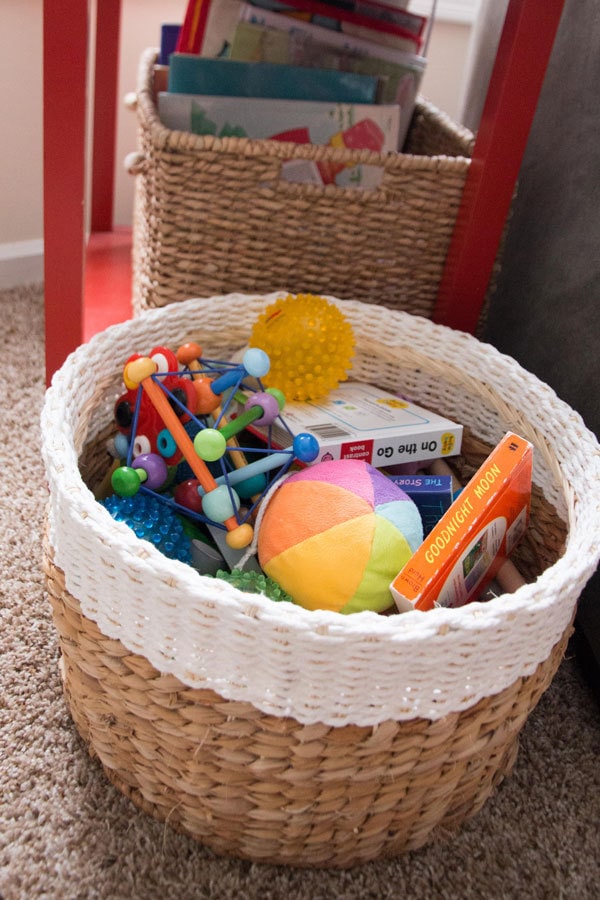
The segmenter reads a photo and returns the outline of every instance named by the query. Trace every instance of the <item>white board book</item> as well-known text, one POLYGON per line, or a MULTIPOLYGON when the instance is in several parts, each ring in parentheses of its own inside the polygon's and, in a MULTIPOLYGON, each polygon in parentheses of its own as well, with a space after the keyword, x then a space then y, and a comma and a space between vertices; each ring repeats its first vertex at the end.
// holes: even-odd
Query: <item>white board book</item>
MULTIPOLYGON (((319 400, 286 403, 281 415, 289 431, 277 422, 272 426, 271 439, 274 445, 285 448, 292 444, 292 436, 300 432, 309 432, 319 440, 320 452, 313 464, 324 460, 361 459, 377 467, 449 457, 460 453, 463 430, 462 425, 370 384, 349 381, 341 384, 324 398, 319 400)), ((251 426, 250 430, 265 436, 265 431, 251 426)))

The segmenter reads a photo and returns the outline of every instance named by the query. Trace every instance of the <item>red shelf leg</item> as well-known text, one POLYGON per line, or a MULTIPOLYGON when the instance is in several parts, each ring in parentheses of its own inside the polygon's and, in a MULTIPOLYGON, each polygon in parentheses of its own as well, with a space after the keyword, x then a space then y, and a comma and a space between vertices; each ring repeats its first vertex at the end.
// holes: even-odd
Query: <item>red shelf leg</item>
POLYGON ((46 373, 47 383, 69 352, 81 343, 83 330, 83 277, 85 228, 84 209, 85 175, 87 43, 88 37, 87 4, 76 0, 45 0, 43 20, 44 110, 44 262, 46 341, 46 373))
POLYGON ((510 0, 464 190, 433 315, 434 321, 471 333, 476 330, 513 195, 524 151, 564 5, 564 0, 510 0))
POLYGON ((113 227, 114 169, 117 117, 118 67, 120 32, 121 0, 101 0, 97 15, 94 90, 94 122, 92 168, 91 213, 91 228, 92 232, 111 231, 113 227))

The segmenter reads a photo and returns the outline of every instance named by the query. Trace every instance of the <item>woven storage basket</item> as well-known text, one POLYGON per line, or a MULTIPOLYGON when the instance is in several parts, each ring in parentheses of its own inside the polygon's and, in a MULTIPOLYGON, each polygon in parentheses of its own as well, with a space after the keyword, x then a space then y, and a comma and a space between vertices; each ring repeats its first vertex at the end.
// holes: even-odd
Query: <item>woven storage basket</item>
POLYGON ((140 153, 129 171, 136 173, 133 258, 134 312, 184 299, 238 290, 263 293, 280 289, 331 294, 431 316, 470 161, 473 137, 425 101, 419 100, 403 153, 381 154, 283 142, 202 136, 166 129, 159 121, 153 91, 153 67, 157 51, 149 50, 142 56, 137 93, 138 141, 140 153), (282 162, 291 158, 369 163, 382 169, 381 187, 371 190, 289 183, 279 178, 282 162))
POLYGON ((463 453, 453 464, 465 482, 506 430, 513 429, 536 445, 531 524, 513 559, 529 584, 487 603, 391 616, 316 612, 245 593, 165 557, 108 514, 88 489, 102 478, 110 461, 104 448, 124 362, 131 353, 197 339, 212 358, 227 358, 244 345, 257 315, 275 298, 232 296, 174 304, 109 329, 73 353, 53 379, 42 414, 43 451, 50 491, 45 562, 48 589, 61 644, 66 695, 76 726, 112 782, 143 809, 221 853, 277 863, 344 867, 420 846, 474 814, 514 763, 519 731, 559 665, 580 592, 599 556, 600 451, 580 417, 517 363, 471 337, 411 315, 348 300, 341 304, 358 338, 353 377, 402 393, 467 425, 463 453))

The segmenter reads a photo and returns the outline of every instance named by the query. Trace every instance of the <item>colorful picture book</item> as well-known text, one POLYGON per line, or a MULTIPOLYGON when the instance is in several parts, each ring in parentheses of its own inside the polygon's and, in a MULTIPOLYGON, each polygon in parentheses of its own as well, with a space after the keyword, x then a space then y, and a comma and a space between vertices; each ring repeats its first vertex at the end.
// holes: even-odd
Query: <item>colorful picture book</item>
MULTIPOLYGON (((400 50, 418 53, 423 51, 427 17, 406 10, 407 2, 380 3, 375 0, 336 0, 329 2, 316 0, 246 0, 256 9, 274 13, 280 18, 286 18, 315 24, 334 33, 339 32, 400 50)), ((177 45, 177 52, 199 54, 210 57, 227 55, 227 49, 244 0, 189 0, 177 45)))
POLYGON ((349 55, 370 57, 407 65, 416 61, 423 67, 426 60, 417 54, 412 46, 403 49, 376 42, 346 31, 333 29, 309 20, 282 15, 249 2, 239 4, 239 21, 272 30, 285 33, 308 46, 311 42, 344 51, 349 55))
POLYGON ((245 4, 242 8, 242 18, 234 32, 230 49, 231 58, 250 62, 259 60, 288 65, 326 68, 375 76, 378 80, 376 99, 378 103, 397 104, 400 108, 400 122, 399 147, 403 144, 408 130, 425 67, 425 60, 412 54, 391 50, 320 27, 290 19, 275 14, 262 11, 245 4))
POLYGON ((432 609, 436 605, 444 607, 458 607, 477 597, 494 577, 525 532, 529 521, 532 478, 533 446, 515 433, 508 432, 492 452, 391 584, 390 588, 399 611, 432 609))
MULTIPOLYGON (((206 135, 244 137, 326 145, 384 152, 397 149, 399 132, 399 108, 394 105, 343 104, 302 101, 270 100, 264 99, 174 94, 163 92, 158 97, 159 116, 166 127, 206 135)), ((295 158, 283 163, 281 174, 285 180, 368 188, 375 187, 381 182, 381 166, 335 163, 330 160, 315 161, 295 158)))
POLYGON ((342 103, 375 103, 378 79, 374 76, 333 70, 279 65, 266 62, 251 63, 226 59, 201 57, 193 54, 173 53, 170 57, 168 91, 172 93, 251 97, 324 101, 332 101, 342 103))
POLYGON ((321 24, 331 29, 346 30, 350 33, 367 33, 372 40, 391 40, 408 49, 419 50, 426 23, 426 18, 389 4, 380 3, 375 0, 346 0, 342 3, 321 2, 321 0, 248 0, 254 5, 321 24))

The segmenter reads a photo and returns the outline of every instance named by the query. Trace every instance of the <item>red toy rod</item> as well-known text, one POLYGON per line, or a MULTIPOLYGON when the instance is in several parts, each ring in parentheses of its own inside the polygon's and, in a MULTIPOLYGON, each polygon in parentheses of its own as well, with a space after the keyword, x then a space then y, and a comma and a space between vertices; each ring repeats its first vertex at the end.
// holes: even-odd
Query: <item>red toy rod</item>
POLYGON ((521 163, 565 0, 512 0, 509 4, 462 198, 432 318, 437 322, 473 334, 479 320, 516 184, 521 163))

